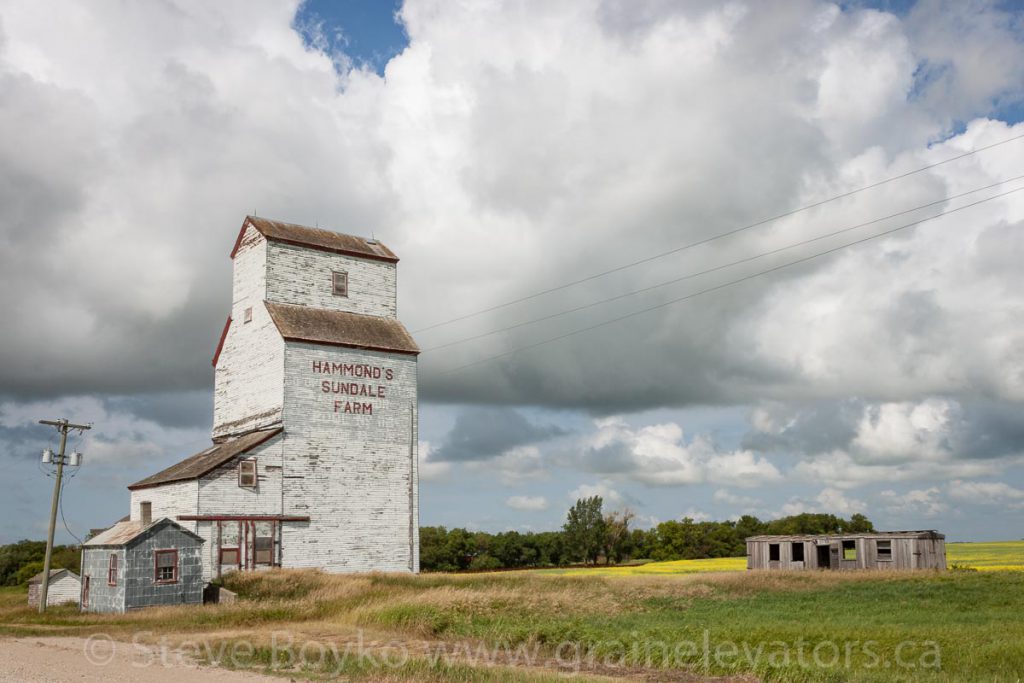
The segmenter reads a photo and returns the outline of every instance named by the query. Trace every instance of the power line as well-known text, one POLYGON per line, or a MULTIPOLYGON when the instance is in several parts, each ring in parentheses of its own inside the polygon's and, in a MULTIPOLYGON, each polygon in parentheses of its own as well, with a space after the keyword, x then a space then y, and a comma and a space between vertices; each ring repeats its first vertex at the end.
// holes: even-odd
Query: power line
POLYGON ((919 220, 899 226, 814 254, 777 266, 770 268, 724 283, 714 286, 674 299, 620 316, 586 327, 520 347, 459 366, 437 372, 442 375, 449 374, 482 364, 491 362, 521 352, 593 330, 678 303, 749 280, 821 257, 861 243, 866 242, 945 216, 1024 190, 1023 186, 919 220))
POLYGON ((553 313, 431 347, 421 351, 425 354, 549 320, 647 292, 762 258, 874 224, 996 187, 1003 184, 1024 179, 1024 174, 1010 178, 954 195, 868 221, 796 242, 764 252, 712 267, 628 292, 577 306, 553 313))
POLYGON ((977 148, 952 157, 839 194, 738 228, 690 243, 575 280, 551 287, 534 293, 413 330, 413 333, 423 332, 458 322, 536 298, 646 263, 708 243, 787 217, 905 178, 973 155, 1024 138, 1024 133, 1001 141, 977 148))

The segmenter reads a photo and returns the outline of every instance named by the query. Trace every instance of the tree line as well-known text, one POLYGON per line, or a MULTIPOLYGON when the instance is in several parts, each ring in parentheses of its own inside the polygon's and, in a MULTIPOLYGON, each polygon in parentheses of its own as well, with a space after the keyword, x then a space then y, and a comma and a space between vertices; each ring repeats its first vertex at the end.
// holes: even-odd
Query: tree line
POLYGON ((663 522, 650 529, 633 528, 634 514, 629 510, 605 512, 601 496, 578 499, 568 512, 565 523, 560 531, 490 533, 462 528, 424 527, 420 528, 420 563, 422 571, 455 571, 567 566, 576 564, 619 563, 636 559, 661 561, 745 556, 745 537, 766 534, 817 534, 870 532, 874 530, 872 522, 862 514, 854 514, 848 520, 832 514, 805 513, 764 521, 750 515, 727 521, 697 521, 688 517, 663 522))
MULTIPOLYGON (((22 585, 43 570, 46 545, 45 541, 22 540, 16 543, 0 546, 0 586, 13 586, 22 585)), ((51 568, 69 568, 77 574, 80 570, 80 548, 73 546, 55 545, 51 561, 51 568)))

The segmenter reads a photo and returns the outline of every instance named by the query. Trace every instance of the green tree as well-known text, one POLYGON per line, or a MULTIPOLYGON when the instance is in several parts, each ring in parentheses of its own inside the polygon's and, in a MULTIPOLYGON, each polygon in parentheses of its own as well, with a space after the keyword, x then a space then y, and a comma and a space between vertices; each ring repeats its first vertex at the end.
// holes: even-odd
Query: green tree
POLYGON ((604 552, 607 565, 613 561, 617 563, 627 558, 632 549, 632 538, 630 534, 629 524, 635 517, 635 513, 628 509, 621 511, 613 511, 604 516, 605 533, 604 552))
POLYGON ((567 515, 567 520, 563 527, 563 531, 565 535, 565 544, 573 559, 581 560, 585 563, 596 563, 599 555, 603 547, 605 538, 605 522, 602 512, 603 499, 599 496, 578 499, 567 515))

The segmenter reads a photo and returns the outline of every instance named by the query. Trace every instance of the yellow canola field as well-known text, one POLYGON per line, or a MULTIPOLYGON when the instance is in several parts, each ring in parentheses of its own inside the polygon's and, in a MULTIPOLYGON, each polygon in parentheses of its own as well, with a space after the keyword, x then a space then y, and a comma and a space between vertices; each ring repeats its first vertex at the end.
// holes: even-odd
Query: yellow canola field
MULTIPOLYGON (((657 562, 631 566, 618 566, 581 569, 551 570, 540 570, 546 573, 565 575, 627 576, 640 575, 662 575, 742 571, 746 569, 746 557, 657 562)), ((947 565, 952 566, 973 568, 979 571, 1024 571, 1024 541, 1014 541, 974 543, 947 543, 947 565)))

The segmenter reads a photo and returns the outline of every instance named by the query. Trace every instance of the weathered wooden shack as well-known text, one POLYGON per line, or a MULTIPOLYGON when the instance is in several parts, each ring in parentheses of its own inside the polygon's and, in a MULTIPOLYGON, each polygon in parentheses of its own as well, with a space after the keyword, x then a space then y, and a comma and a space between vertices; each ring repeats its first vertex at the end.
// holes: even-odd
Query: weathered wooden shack
POLYGON ((933 530, 905 531, 819 535, 763 535, 746 538, 747 569, 795 570, 812 569, 946 569, 945 536, 933 530))
POLYGON ((137 521, 129 520, 122 521, 83 544, 80 606, 82 611, 99 612, 122 612, 148 606, 182 604, 201 604, 203 599, 202 550, 204 539, 168 518, 151 521, 145 518, 137 521))
MULTIPOLYGON (((78 602, 81 585, 79 576, 70 570, 62 568, 63 569, 51 569, 47 595, 47 606, 78 602)), ((29 580, 28 605, 38 608, 42 580, 44 573, 40 572, 29 580)))

